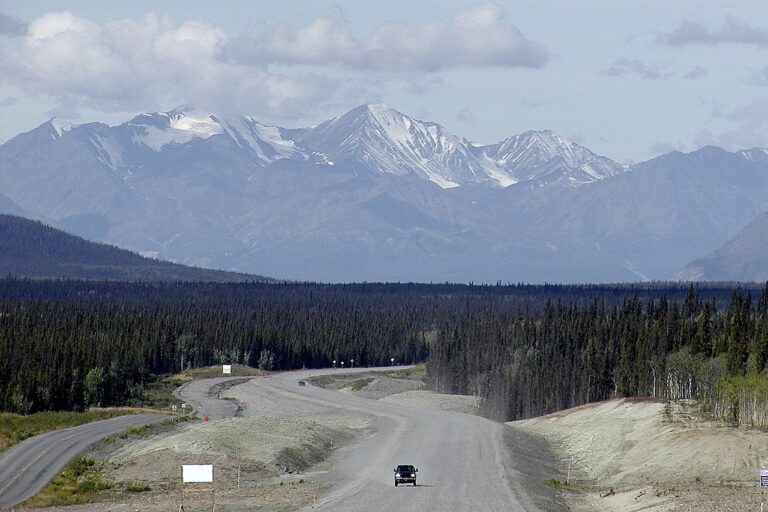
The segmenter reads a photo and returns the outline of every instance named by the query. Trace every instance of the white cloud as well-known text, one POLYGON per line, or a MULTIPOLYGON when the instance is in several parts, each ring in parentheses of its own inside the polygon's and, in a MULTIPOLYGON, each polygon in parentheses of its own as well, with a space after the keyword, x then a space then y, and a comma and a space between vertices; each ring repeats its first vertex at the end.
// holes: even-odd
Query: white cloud
POLYGON ((387 23, 361 39, 354 38, 342 21, 320 17, 300 28, 281 26, 250 36, 230 37, 218 27, 202 21, 175 22, 151 13, 139 19, 123 19, 97 23, 68 12, 48 12, 25 25, 23 36, 5 39, 0 57, 0 82, 50 100, 58 110, 73 111, 82 108, 110 111, 142 111, 175 107, 182 104, 225 114, 244 112, 278 121, 302 117, 364 87, 370 94, 381 83, 396 80, 408 85, 417 77, 453 67, 510 66, 542 66, 548 54, 537 44, 526 39, 516 27, 504 21, 501 9, 486 3, 459 12, 451 21, 428 22, 422 26, 387 23), (324 65, 323 71, 311 69, 324 65))
POLYGON ((335 64, 353 68, 403 72, 422 71, 432 72, 457 67, 541 67, 548 61, 548 55, 542 46, 529 40, 513 25, 504 21, 504 15, 500 8, 491 4, 482 4, 461 11, 449 22, 432 22, 419 26, 396 23, 385 24, 364 38, 354 38, 343 21, 319 17, 300 29, 284 24, 266 33, 240 38, 232 45, 232 55, 235 60, 263 63, 287 63, 311 65, 324 65, 335 64))
POLYGON ((45 13, 30 23, 25 37, 14 40, 15 48, 5 53, 0 64, 0 79, 11 85, 22 87, 26 92, 48 97, 64 108, 86 107, 107 110, 139 110, 175 106, 182 103, 220 112, 246 112, 278 118, 305 112, 314 99, 326 92, 332 81, 325 77, 304 73, 288 76, 272 72, 265 67, 240 64, 227 60, 224 49, 228 38, 219 28, 203 22, 189 21, 178 25, 150 13, 142 19, 110 21, 100 25, 67 12, 45 13))

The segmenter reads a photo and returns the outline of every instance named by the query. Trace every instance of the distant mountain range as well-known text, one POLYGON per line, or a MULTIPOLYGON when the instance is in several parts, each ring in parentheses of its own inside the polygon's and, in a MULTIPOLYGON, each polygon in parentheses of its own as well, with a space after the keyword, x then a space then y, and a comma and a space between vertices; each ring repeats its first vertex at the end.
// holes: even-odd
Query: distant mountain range
POLYGON ((716 280, 739 281, 755 281, 764 282, 768 281, 768 212, 761 215, 715 252, 692 262, 679 272, 677 278, 684 280, 716 280))
MULTIPOLYGON (((637 165, 622 166, 550 131, 526 132, 491 145, 478 145, 451 133, 439 124, 417 120, 384 105, 363 105, 311 128, 287 129, 265 125, 248 116, 232 118, 191 111, 144 114, 116 127, 97 123, 75 125, 55 119, 0 145, 0 211, 36 218, 87 238, 186 264, 295 279, 334 281, 588 282, 629 281, 694 276, 687 264, 713 254, 768 209, 768 151, 760 148, 732 153, 710 146, 689 154, 670 153, 637 165)), ((715 271, 699 274, 709 279, 727 278, 715 271)), ((744 280, 760 276, 746 270, 744 280)))
POLYGON ((189 267, 143 257, 134 253, 107 245, 90 242, 32 220, 10 215, 0 215, 0 266, 4 276, 35 278, 59 278, 99 280, 142 281, 191 281, 226 282, 267 281, 265 278, 237 273, 189 267))

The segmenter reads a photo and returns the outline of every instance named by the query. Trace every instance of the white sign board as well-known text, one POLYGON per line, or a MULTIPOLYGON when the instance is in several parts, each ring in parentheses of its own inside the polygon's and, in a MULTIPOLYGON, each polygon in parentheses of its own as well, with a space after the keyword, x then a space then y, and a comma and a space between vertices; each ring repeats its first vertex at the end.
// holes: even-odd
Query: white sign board
POLYGON ((230 375, 231 375, 231 365, 223 365, 223 374, 230 375))
POLYGON ((213 483, 213 465, 182 465, 182 479, 184 483, 213 483))
POLYGON ((759 473, 760 488, 761 487, 768 487, 768 468, 760 468, 759 473))

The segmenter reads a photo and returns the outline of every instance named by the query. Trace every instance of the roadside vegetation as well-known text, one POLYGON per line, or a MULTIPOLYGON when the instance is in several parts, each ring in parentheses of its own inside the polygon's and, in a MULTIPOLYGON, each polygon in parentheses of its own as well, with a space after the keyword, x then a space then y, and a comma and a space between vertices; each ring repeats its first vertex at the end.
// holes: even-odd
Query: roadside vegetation
MULTIPOLYGON (((162 381, 178 386, 184 383, 194 380, 219 377, 223 377, 221 364, 199 368, 188 368, 179 373, 167 377, 162 381)), ((231 375, 226 375, 234 377, 241 376, 245 377, 262 376, 267 373, 262 369, 256 368, 241 364, 231 364, 231 375)))
POLYGON ((343 385, 342 388, 348 388, 353 391, 358 391, 364 388, 370 384, 375 379, 371 377, 371 378, 356 379, 343 385))
POLYGON ((0 413, 0 450, 8 448, 24 440, 29 437, 50 431, 84 424, 99 420, 107 419, 128 414, 135 414, 137 409, 95 409, 84 412, 43 412, 26 415, 21 415, 9 413, 0 413))
POLYGON ((426 378, 426 366, 423 364, 419 364, 409 368, 385 372, 384 376, 391 378, 424 381, 426 378))
POLYGON ((84 456, 76 456, 63 471, 47 484, 43 490, 23 504, 28 507, 41 507, 75 505, 87 503, 103 499, 103 492, 113 489, 114 485, 103 480, 101 463, 94 459, 84 456))
POLYGON ((104 463, 96 459, 82 455, 78 455, 70 462, 61 473, 48 483, 44 489, 23 504, 27 507, 44 507, 80 505, 100 501, 110 500, 123 493, 140 493, 153 490, 152 486, 148 483, 132 481, 122 482, 114 482, 106 480, 104 476, 104 463))

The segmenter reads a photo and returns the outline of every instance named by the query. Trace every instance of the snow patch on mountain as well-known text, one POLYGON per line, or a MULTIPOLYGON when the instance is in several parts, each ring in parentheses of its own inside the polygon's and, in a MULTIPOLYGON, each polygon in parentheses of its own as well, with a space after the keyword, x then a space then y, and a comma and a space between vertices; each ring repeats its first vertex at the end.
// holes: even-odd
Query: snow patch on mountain
POLYGON ((60 137, 65 133, 70 131, 78 126, 78 125, 65 120, 60 119, 56 118, 52 118, 49 122, 51 126, 55 132, 55 136, 53 133, 51 138, 56 139, 60 137))
POLYGON ((486 155, 493 160, 498 167, 519 182, 529 181, 541 185, 557 182, 573 185, 580 185, 595 182, 626 171, 623 166, 607 158, 595 154, 589 150, 549 130, 542 131, 529 131, 509 138, 497 144, 480 147, 486 155))
POLYGON ((141 116, 135 119, 153 120, 153 122, 139 125, 143 128, 143 133, 138 134, 134 137, 135 142, 143 144, 158 152, 165 146, 169 144, 184 144, 196 139, 206 139, 212 136, 221 134, 224 130, 221 124, 217 122, 213 115, 205 113, 173 111, 166 113, 158 113, 141 116))
POLYGON ((265 164, 283 158, 296 158, 304 160, 308 157, 298 148, 293 140, 284 137, 282 131, 279 127, 265 125, 248 116, 242 116, 238 118, 221 122, 222 128, 235 140, 238 145, 244 146, 254 153, 257 158, 265 164))
POLYGON ((123 159, 123 150, 119 142, 109 137, 98 134, 94 134, 90 140, 97 150, 99 161, 111 168, 112 170, 116 170, 121 167, 125 167, 125 163, 123 159))

